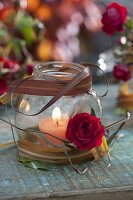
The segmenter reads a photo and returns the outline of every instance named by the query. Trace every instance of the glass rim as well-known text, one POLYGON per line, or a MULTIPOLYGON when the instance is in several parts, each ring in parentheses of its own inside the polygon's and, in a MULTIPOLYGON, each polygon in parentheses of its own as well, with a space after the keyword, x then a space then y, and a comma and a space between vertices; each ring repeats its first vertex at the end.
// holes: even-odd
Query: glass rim
POLYGON ((54 80, 60 79, 62 77, 67 79, 71 79, 76 75, 82 71, 83 69, 87 68, 87 67, 81 64, 76 63, 72 62, 56 61, 51 61, 49 62, 44 62, 40 63, 35 66, 34 65, 33 72, 33 76, 37 78, 41 77, 41 76, 46 78, 46 77, 51 79, 54 80), (73 70, 73 72, 71 71, 68 70, 73 70), (67 70, 64 70, 65 69, 67 70))

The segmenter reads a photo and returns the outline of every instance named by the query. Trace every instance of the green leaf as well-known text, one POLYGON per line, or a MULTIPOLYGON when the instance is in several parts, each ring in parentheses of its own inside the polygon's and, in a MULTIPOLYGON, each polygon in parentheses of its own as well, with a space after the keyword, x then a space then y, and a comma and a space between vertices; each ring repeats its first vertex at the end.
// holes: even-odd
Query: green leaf
POLYGON ((21 47, 20 40, 16 38, 13 38, 12 41, 12 47, 15 55, 18 61, 19 60, 22 58, 22 54, 21 47))
POLYGON ((24 166, 29 168, 36 169, 44 170, 48 170, 48 169, 44 162, 35 160, 31 160, 27 158, 23 157, 19 157, 19 162, 22 162, 24 166))
POLYGON ((6 28, 5 24, 3 24, 0 20, 0 45, 3 44, 5 45, 6 44, 9 42, 10 37, 7 27, 6 28))
POLYGON ((47 170, 47 167, 46 166, 43 162, 35 160, 34 161, 30 161, 26 162, 23 163, 25 167, 30 167, 28 168, 36 169, 47 170))
POLYGON ((118 115, 125 115, 127 112, 127 110, 123 108, 117 107, 115 110, 115 114, 118 115))
POLYGON ((32 34, 33 30, 32 27, 23 27, 22 31, 24 39, 29 46, 31 44, 33 39, 32 34))
POLYGON ((128 29, 133 29, 133 20, 132 19, 128 17, 125 24, 128 29))
POLYGON ((93 108, 91 108, 91 115, 96 116, 95 112, 93 108))
POLYGON ((31 162, 33 160, 23 157, 24 156, 20 156, 18 159, 18 161, 23 163, 27 162, 31 162))
POLYGON ((15 28, 18 30, 22 33, 24 39, 28 45, 30 45, 33 39, 32 33, 33 31, 33 27, 35 23, 34 19, 30 16, 25 14, 24 12, 20 11, 19 11, 15 20, 15 28))

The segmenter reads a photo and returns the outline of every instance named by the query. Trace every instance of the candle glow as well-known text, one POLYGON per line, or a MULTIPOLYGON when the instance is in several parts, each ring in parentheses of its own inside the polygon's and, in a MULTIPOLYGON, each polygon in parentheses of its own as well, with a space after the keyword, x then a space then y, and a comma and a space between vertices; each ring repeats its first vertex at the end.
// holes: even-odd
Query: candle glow
MULTIPOLYGON (((38 124, 39 128, 39 129, 41 132, 48 133, 61 139, 65 140, 66 138, 65 134, 66 134, 67 125, 68 123, 69 117, 63 114, 61 114, 61 111, 59 107, 55 107, 52 112, 52 115, 47 117, 42 118, 41 120, 40 118, 39 125, 38 124)), ((58 145, 63 143, 61 141, 56 139, 52 137, 47 135, 47 138, 52 142, 58 145)))
POLYGON ((52 113, 52 118, 54 122, 55 123, 57 124, 55 125, 59 125, 59 124, 61 117, 61 111, 59 107, 55 107, 52 113))

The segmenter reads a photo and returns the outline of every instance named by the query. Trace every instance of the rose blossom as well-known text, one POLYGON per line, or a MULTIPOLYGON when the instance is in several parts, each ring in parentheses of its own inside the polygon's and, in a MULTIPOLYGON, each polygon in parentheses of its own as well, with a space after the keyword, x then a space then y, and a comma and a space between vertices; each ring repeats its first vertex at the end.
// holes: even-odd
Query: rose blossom
POLYGON ((33 71, 33 69, 34 65, 32 64, 28 64, 27 66, 27 70, 26 70, 29 75, 32 75, 33 71))
POLYGON ((8 88, 5 80, 0 80, 0 95, 1 95, 8 90, 8 88))
POLYGON ((11 73, 14 73, 18 71, 20 67, 17 63, 12 61, 8 59, 3 59, 3 67, 9 69, 11 73))
POLYGON ((131 71, 130 71, 128 66, 123 64, 117 64, 119 65, 115 65, 113 70, 113 74, 115 78, 119 80, 128 81, 131 77, 131 71))
POLYGON ((95 116, 91 115, 87 113, 79 113, 81 114, 76 114, 74 117, 69 120, 66 132, 66 138, 71 142, 75 144, 77 148, 81 150, 85 150, 87 149, 89 150, 97 146, 100 146, 102 142, 102 138, 104 134, 104 129, 101 125, 99 119, 95 116))
POLYGON ((111 2, 113 3, 108 4, 104 13, 103 14, 101 22, 102 22, 103 26, 103 31, 108 34, 111 35, 115 32, 118 31, 118 32, 122 32, 123 30, 123 26, 126 19, 127 13, 127 11, 125 7, 115 2, 111 2))

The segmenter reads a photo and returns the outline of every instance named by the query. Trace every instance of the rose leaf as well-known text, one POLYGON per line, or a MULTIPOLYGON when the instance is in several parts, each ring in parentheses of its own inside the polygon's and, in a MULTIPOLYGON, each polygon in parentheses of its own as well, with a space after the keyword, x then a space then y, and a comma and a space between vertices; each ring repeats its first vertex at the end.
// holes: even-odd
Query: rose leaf
POLYGON ((32 160, 22 156, 21 155, 18 159, 18 161, 23 163, 27 162, 31 162, 32 160))
POLYGON ((125 24, 128 29, 132 29, 133 27, 133 20, 131 18, 127 18, 126 23, 125 24))
POLYGON ((125 115, 127 112, 127 110, 123 108, 117 107, 115 110, 115 114, 118 115, 125 115))
POLYGON ((27 158, 23 157, 19 157, 19 162, 23 163, 24 166, 29 168, 36 169, 44 170, 48 170, 48 169, 44 162, 35 160, 31 160, 27 158))
POLYGON ((91 115, 96 116, 95 112, 93 108, 91 108, 91 115))

